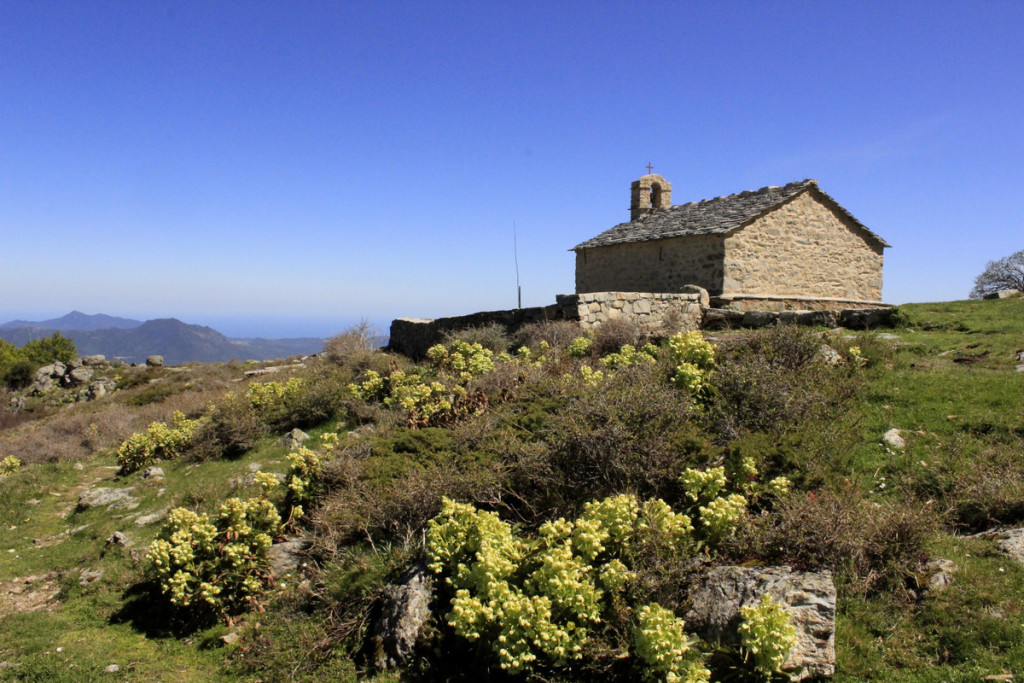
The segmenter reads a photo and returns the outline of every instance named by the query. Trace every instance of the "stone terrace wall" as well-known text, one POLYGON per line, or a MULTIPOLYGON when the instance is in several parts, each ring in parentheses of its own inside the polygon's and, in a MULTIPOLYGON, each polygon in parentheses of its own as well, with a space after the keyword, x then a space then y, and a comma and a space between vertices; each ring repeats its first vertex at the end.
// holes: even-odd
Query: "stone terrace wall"
POLYGON ((388 348, 415 359, 424 357, 428 348, 442 340, 446 332, 501 323, 510 334, 529 323, 560 320, 576 321, 584 329, 594 328, 609 320, 632 319, 655 336, 667 336, 682 331, 764 326, 779 323, 834 327, 839 324, 856 329, 890 326, 895 309, 884 307, 843 308, 839 300, 832 300, 832 305, 814 309, 806 304, 827 302, 808 299, 784 302, 761 299, 755 301, 760 304, 755 310, 745 306, 709 307, 706 291, 691 293, 602 292, 556 296, 556 305, 530 308, 476 313, 470 315, 435 319, 402 318, 392 321, 388 348))
POLYGON ((470 315, 435 319, 402 318, 392 321, 388 348, 413 358, 422 358, 430 346, 440 342, 446 332, 498 323, 503 325, 510 334, 529 323, 557 320, 569 320, 579 322, 582 328, 595 327, 608 320, 631 318, 655 334, 672 334, 678 331, 700 329, 702 319, 700 294, 684 293, 601 292, 582 294, 560 295, 556 297, 556 304, 551 306, 476 313, 470 315))
POLYGON ((555 320, 575 319, 575 308, 570 305, 566 309, 559 303, 549 306, 476 313, 462 316, 432 319, 410 318, 401 318, 392 321, 388 348, 415 359, 423 358, 430 347, 440 342, 446 332, 489 325, 495 323, 503 325, 509 333, 514 332, 525 324, 555 320))

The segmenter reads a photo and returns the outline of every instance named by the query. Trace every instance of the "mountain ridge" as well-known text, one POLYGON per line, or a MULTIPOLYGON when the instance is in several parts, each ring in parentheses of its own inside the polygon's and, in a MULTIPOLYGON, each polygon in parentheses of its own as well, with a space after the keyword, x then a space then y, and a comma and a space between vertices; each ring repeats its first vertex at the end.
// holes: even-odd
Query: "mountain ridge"
POLYGON ((141 322, 103 314, 91 315, 73 311, 67 315, 47 321, 11 321, 0 325, 0 338, 21 347, 31 340, 46 337, 58 332, 74 341, 81 355, 99 354, 129 362, 141 362, 151 355, 160 355, 170 365, 192 362, 224 362, 232 360, 267 360, 295 355, 311 355, 322 350, 323 339, 310 337, 277 339, 255 338, 231 339, 211 327, 186 323, 176 318, 158 318, 141 322))

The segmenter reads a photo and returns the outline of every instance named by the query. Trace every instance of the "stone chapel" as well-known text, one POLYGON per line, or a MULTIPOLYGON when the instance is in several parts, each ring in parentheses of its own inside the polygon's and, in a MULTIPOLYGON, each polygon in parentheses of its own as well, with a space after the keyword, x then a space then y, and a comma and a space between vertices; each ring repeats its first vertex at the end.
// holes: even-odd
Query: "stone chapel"
POLYGON ((671 184, 658 174, 647 174, 631 184, 630 220, 615 226, 573 248, 576 254, 576 292, 678 292, 686 285, 699 285, 713 297, 778 301, 786 308, 802 308, 805 302, 875 305, 881 303, 883 249, 890 246, 820 188, 814 179, 678 205, 671 205, 671 184))

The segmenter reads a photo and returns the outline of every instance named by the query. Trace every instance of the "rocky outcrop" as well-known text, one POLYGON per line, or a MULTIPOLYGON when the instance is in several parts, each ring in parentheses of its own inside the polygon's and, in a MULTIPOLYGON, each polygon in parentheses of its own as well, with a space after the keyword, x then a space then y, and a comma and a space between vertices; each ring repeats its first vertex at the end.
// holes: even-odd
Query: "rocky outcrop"
POLYGON ((796 631, 796 642, 784 667, 801 669, 792 679, 832 675, 835 670, 835 634, 836 590, 830 571, 796 573, 788 567, 754 568, 736 567, 717 567, 704 574, 691 589, 689 595, 689 609, 684 617, 687 625, 707 641, 736 642, 741 619, 740 608, 757 604, 763 594, 767 594, 787 608, 796 631))
POLYGON ((397 583, 386 588, 381 613, 374 626, 371 642, 375 667, 381 670, 397 667, 408 661, 422 637, 431 614, 430 605, 433 597, 432 586, 433 580, 425 566, 416 565, 402 576, 397 583))
POLYGON ((146 358, 146 367, 162 367, 164 364, 164 360, 163 356, 159 355, 151 355, 146 358))

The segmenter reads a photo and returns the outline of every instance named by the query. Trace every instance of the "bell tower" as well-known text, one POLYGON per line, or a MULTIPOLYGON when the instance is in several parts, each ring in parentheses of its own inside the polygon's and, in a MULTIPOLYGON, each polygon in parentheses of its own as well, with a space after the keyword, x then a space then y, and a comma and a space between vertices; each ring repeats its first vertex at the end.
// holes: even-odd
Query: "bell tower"
MULTIPOLYGON (((659 209, 669 208, 671 204, 671 184, 658 174, 649 173, 631 184, 630 220, 636 220, 640 217, 651 213, 659 209)), ((648 165, 649 172, 652 167, 648 165)))

